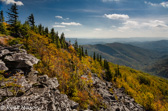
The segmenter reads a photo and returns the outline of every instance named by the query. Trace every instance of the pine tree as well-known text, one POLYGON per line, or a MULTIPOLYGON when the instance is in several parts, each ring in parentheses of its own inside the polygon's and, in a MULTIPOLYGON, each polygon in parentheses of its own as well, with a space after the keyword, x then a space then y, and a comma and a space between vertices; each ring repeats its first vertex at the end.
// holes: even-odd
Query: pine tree
POLYGON ((65 42, 65 34, 63 33, 62 32, 60 40, 61 44, 62 49, 63 48, 67 48, 67 44, 65 42))
POLYGON ((32 30, 36 29, 35 28, 35 24, 34 15, 32 13, 28 18, 28 20, 32 30))
POLYGON ((96 59, 96 55, 94 51, 93 58, 95 61, 96 59))
POLYGON ((83 47, 81 47, 81 50, 82 56, 85 56, 83 47))
POLYGON ((61 48, 61 44, 59 38, 57 41, 57 48, 61 48))
POLYGON ((7 33, 6 27, 4 23, 4 18, 3 11, 0 11, 0 33, 4 34, 8 34, 7 33))
POLYGON ((18 26, 17 28, 18 16, 18 11, 17 13, 18 9, 16 3, 12 5, 10 9, 7 10, 9 10, 8 14, 9 20, 7 22, 11 25, 10 29, 11 33, 11 35, 16 36, 18 36, 18 28, 17 30, 18 26))
POLYGON ((45 29, 45 33, 46 37, 48 37, 49 31, 47 26, 45 29))
POLYGON ((99 61, 102 66, 102 56, 100 54, 99 59, 99 61))
POLYGON ((104 59, 104 69, 108 69, 108 64, 107 60, 104 59))
POLYGON ((52 42, 53 43, 55 43, 55 33, 54 28, 52 28, 50 34, 52 42))
POLYGON ((104 66, 106 75, 106 79, 107 81, 111 81, 112 79, 112 75, 109 64, 107 60, 104 60, 104 66))
POLYGON ((41 23, 39 26, 38 24, 38 33, 41 35, 43 35, 43 27, 41 23))
POLYGON ((82 60, 82 48, 83 47, 79 46, 78 51, 80 60, 82 60))
POLYGON ((61 44, 59 39, 59 35, 57 31, 55 34, 55 43, 57 46, 57 48, 61 48, 61 44))
POLYGON ((3 11, 0 11, 0 21, 1 23, 4 22, 4 18, 3 11))
POLYGON ((99 60, 99 54, 97 54, 97 58, 96 58, 98 62, 99 60))
POLYGON ((117 68, 115 70, 115 77, 121 77, 121 75, 119 65, 117 65, 117 68))
POLYGON ((85 55, 88 56, 88 53, 86 48, 85 51, 85 55))
POLYGON ((78 44, 77 40, 75 40, 74 47, 77 52, 78 52, 78 44))
POLYGON ((63 32, 61 35, 61 39, 60 37, 61 41, 65 41, 65 34, 63 32))

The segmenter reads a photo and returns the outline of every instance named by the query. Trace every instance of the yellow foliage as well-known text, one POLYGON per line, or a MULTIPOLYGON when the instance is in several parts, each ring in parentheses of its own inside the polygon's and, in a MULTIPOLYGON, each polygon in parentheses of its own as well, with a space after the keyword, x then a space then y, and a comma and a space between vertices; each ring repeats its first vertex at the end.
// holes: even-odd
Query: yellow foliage
MULTIPOLYGON (((92 109, 98 110, 97 108, 102 105, 101 102, 101 96, 93 92, 92 86, 91 73, 96 73, 101 80, 103 75, 105 77, 105 72, 103 68, 98 61, 94 61, 91 57, 87 56, 81 58, 81 61, 79 58, 73 47, 74 46, 70 46, 66 49, 57 48, 55 44, 51 43, 49 38, 40 35, 30 31, 30 36, 28 40, 28 52, 33 54, 41 60, 39 64, 34 67, 38 70, 40 74, 46 74, 50 77, 57 77, 60 85, 59 88, 61 92, 66 94, 72 99, 80 103, 81 107, 87 108, 89 104, 94 108, 92 109), (87 79, 85 78, 81 78, 82 75, 87 75, 87 79)), ((116 87, 124 87, 126 92, 134 98, 136 102, 144 106, 147 110, 151 110, 160 111, 168 109, 168 81, 158 77, 152 76, 148 74, 123 66, 119 66, 119 70, 121 74, 121 77, 115 77, 114 79, 115 70, 117 67, 117 65, 110 63, 110 70, 112 74, 112 80, 116 81, 112 81, 116 87)))

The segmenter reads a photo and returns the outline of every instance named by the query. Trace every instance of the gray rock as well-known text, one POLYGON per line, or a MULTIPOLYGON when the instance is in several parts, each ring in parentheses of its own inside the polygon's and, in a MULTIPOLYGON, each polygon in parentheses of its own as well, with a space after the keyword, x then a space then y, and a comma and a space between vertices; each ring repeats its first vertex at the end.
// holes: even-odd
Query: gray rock
POLYGON ((27 76, 27 81, 28 79, 29 84, 32 84, 30 85, 37 83, 37 76, 38 72, 34 70, 30 72, 29 72, 27 76))
MULTIPOLYGON (((68 99, 67 95, 61 94, 58 90, 57 88, 59 84, 58 83, 57 78, 50 78, 46 75, 42 75, 44 76, 40 76, 36 79, 38 79, 36 85, 32 85, 24 95, 19 97, 11 97, 0 103, 0 106, 3 106, 3 111, 13 110, 16 111, 23 111, 27 110, 36 111, 58 111, 56 110, 65 111, 70 111, 74 110, 78 108, 79 104, 73 101, 68 99), (42 86, 46 85, 44 86, 46 87, 37 87, 41 85, 42 86), (15 108, 17 109, 9 109, 9 105, 10 107, 11 108, 15 108)), ((23 75, 23 78, 19 81, 18 81, 23 87, 27 87, 27 85, 28 81, 27 82, 23 75)), ((6 90, 0 90, 0 94, 2 91, 3 96, 6 96, 4 92, 6 90)), ((14 79, 17 76, 13 76, 14 79)))
POLYGON ((11 62, 18 63, 16 67, 17 68, 28 67, 32 67, 33 65, 38 63, 39 61, 39 59, 38 59, 33 56, 29 54, 21 53, 16 53, 12 54, 10 56, 6 56, 4 59, 4 61, 8 61, 9 64, 11 62))
POLYGON ((13 96, 13 93, 7 89, 0 89, 0 97, 6 97, 13 96))
POLYGON ((0 71, 7 71, 8 69, 3 61, 0 60, 0 71))
POLYGON ((11 53, 9 50, 5 49, 1 49, 0 52, 0 58, 4 57, 3 56, 11 53))

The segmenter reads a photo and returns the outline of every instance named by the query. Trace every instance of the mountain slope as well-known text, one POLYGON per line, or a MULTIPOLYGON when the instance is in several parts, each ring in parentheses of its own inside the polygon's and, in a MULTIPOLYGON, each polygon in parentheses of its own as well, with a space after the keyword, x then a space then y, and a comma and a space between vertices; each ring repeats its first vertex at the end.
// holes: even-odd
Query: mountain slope
MULTIPOLYGON (((106 81, 106 69, 104 69, 104 63, 102 60, 100 65, 100 62, 88 56, 82 56, 80 59, 80 55, 74 50, 73 46, 69 46, 68 49, 58 48, 54 43, 50 43, 50 38, 37 34, 33 32, 30 32, 30 36, 27 41, 24 39, 20 39, 21 43, 25 44, 24 48, 26 48, 28 52, 36 56, 41 61, 34 67, 39 73, 39 75, 47 74, 50 77, 57 77, 59 84, 60 84, 58 88, 61 92, 65 94, 71 99, 78 103, 79 103, 80 109, 103 110, 123 110, 121 109, 130 110, 139 108, 141 107, 134 102, 136 102, 142 105, 147 110, 165 110, 168 105, 168 97, 167 99, 168 91, 168 81, 160 78, 149 75, 144 73, 127 67, 115 65, 116 64, 109 63, 109 66, 111 77, 110 83, 106 81), (130 96, 134 98, 135 99, 131 99, 130 96)), ((9 42, 13 43, 19 39, 17 38, 9 42)))
POLYGON ((159 54, 155 52, 150 51, 142 48, 137 47, 132 45, 119 43, 109 43, 111 44, 106 44, 88 45, 84 45, 84 48, 88 50, 89 54, 92 55, 94 51, 95 52, 101 54, 103 58, 104 58, 112 62, 120 65, 124 65, 137 69, 142 69, 153 62, 154 60, 154 59, 158 58, 159 54))
POLYGON ((168 56, 163 56, 157 60, 154 64, 152 64, 145 69, 147 71, 151 73, 153 73, 157 75, 158 76, 168 78, 168 56))
POLYGON ((168 40, 161 40, 159 41, 144 42, 136 42, 132 43, 134 42, 129 43, 129 44, 139 47, 150 50, 156 51, 163 55, 166 54, 168 54, 168 49, 167 51, 168 47, 168 40))

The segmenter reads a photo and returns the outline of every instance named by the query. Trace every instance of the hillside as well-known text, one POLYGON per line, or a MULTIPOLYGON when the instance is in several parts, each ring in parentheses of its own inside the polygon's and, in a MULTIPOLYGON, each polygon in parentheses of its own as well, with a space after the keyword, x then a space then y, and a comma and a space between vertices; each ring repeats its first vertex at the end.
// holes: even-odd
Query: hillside
MULTIPOLYGON (((87 56, 84 57, 80 60, 79 56, 71 46, 67 49, 61 49, 56 47, 53 43, 49 43, 50 39, 30 31, 30 36, 28 40, 28 52, 33 54, 41 60, 34 68, 39 72, 38 76, 46 74, 50 77, 57 77, 59 85, 58 89, 65 94, 71 99, 79 103, 80 109, 85 109, 100 110, 99 107, 111 110, 116 109, 124 107, 130 111, 132 106, 132 108, 140 108, 133 102, 130 102, 134 100, 142 105, 148 110, 156 110, 160 109, 164 111, 167 106, 167 99, 168 91, 167 84, 168 86, 168 81, 136 70, 123 66, 118 66, 114 64, 109 63, 111 78, 110 82, 106 81, 106 76, 105 71, 107 70, 103 68, 97 60, 93 60, 91 57, 87 56), (124 98, 131 98, 127 95, 129 95, 135 99, 121 99, 124 98), (98 99, 102 97, 104 99, 98 99), (113 100, 113 103, 109 102, 113 100), (120 103, 120 107, 118 106, 120 103)), ((18 41, 18 39, 14 39, 8 42, 11 43, 17 43, 13 41, 18 41)), ((20 42, 26 43, 24 39, 20 39, 20 42)), ((8 103, 8 99, 4 102, 8 103)), ((104 64, 103 60, 101 64, 104 64)))
POLYGON ((163 55, 168 54, 168 49, 167 51, 168 47, 168 40, 159 40, 161 41, 157 41, 143 42, 136 42, 132 43, 134 42, 129 43, 129 44, 139 47, 150 50, 156 51, 163 55))
POLYGON ((97 54, 101 54, 103 58, 107 59, 107 60, 116 64, 128 66, 137 69, 142 70, 147 66, 155 61, 155 59, 159 57, 159 54, 155 52, 145 49, 137 47, 132 45, 119 43, 110 43, 108 44, 87 45, 84 45, 84 48, 88 49, 89 55, 93 55, 93 52, 96 52, 97 54))
POLYGON ((147 71, 151 73, 153 73, 157 75, 158 76, 168 78, 168 56, 163 56, 157 60, 154 64, 152 64, 145 69, 147 71))

